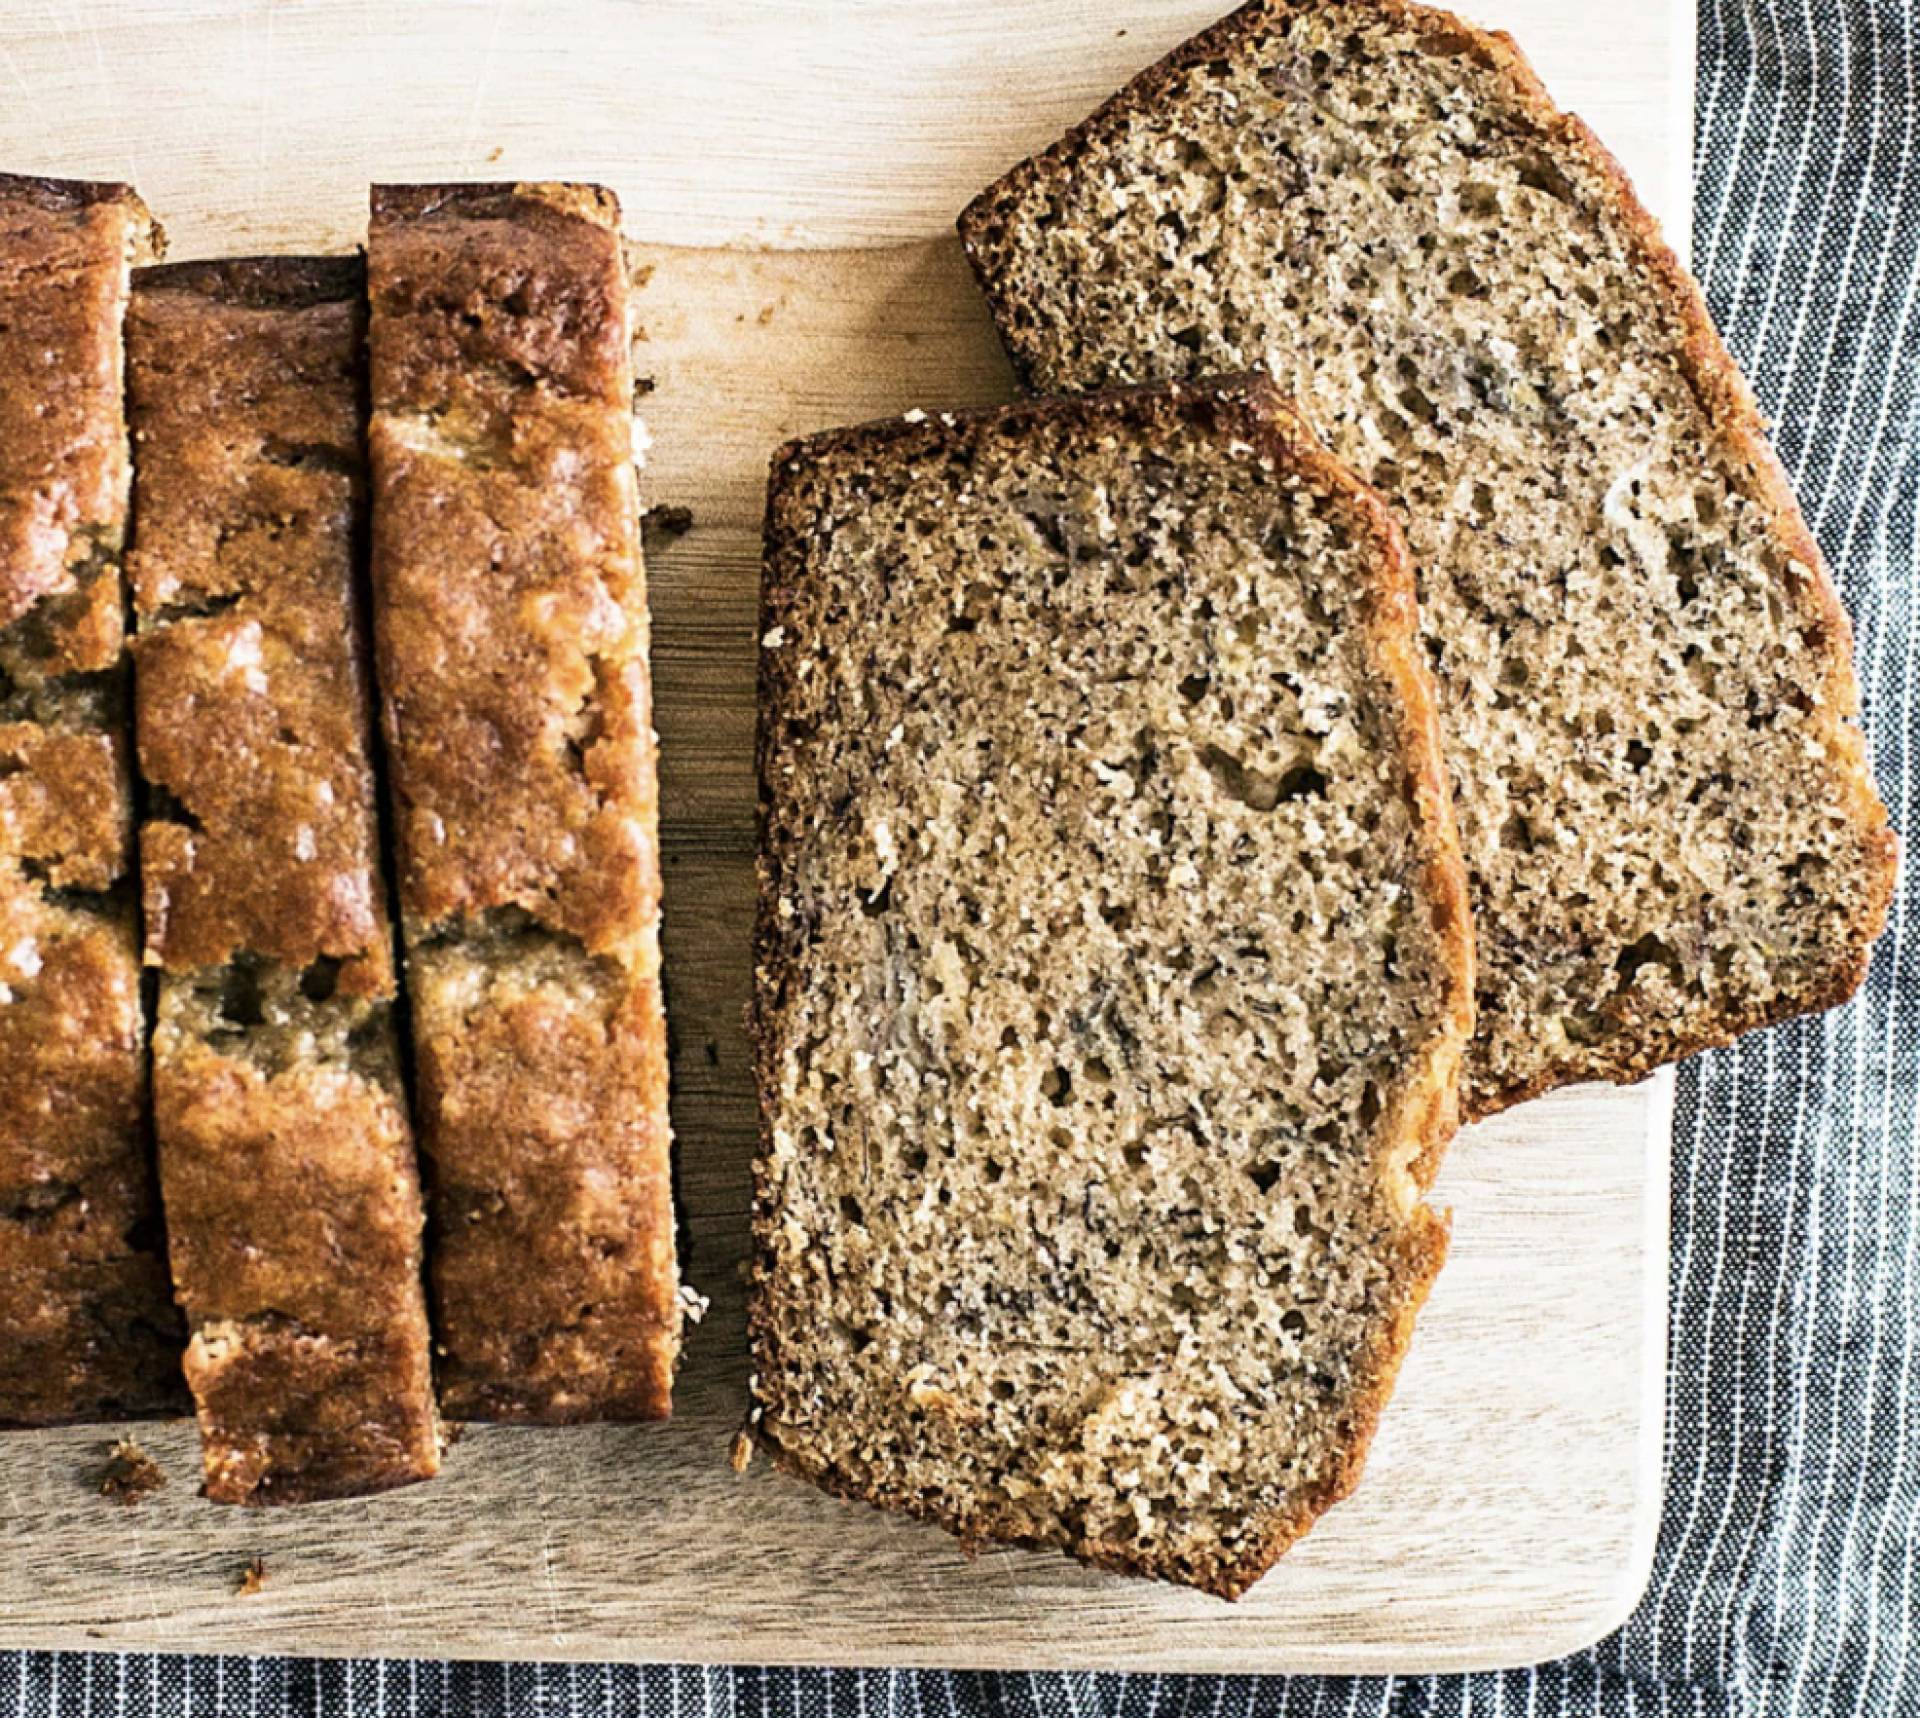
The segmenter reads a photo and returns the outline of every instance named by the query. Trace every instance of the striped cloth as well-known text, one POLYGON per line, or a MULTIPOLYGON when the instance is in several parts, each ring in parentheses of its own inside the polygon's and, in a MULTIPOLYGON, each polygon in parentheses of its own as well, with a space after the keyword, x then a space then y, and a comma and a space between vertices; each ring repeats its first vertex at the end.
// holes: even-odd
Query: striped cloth
MULTIPOLYGON (((1847 1009, 1701 1059, 1682 1073, 1676 1121, 1667 1502, 1655 1575, 1641 1610, 1618 1635, 1571 1660, 1508 1675, 1343 1681, 487 1666, 0 1655, 0 1716, 344 1713, 586 1718, 860 1712, 878 1718, 1311 1715, 1380 1718, 1565 1714, 1905 1718, 1920 1714, 1920 1155, 1916 1154, 1920 1011, 1911 866, 1864 996, 1847 1009)), ((1778 444, 1852 611, 1879 780, 1904 830, 1916 806, 1916 615, 1920 575, 1920 0, 1702 0, 1695 257, 1717 317, 1778 425, 1778 444)))

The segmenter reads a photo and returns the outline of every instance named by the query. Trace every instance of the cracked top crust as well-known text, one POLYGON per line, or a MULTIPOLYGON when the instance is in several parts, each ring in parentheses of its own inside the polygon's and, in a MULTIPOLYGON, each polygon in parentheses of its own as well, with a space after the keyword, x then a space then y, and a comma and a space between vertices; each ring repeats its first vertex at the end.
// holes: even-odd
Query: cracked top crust
POLYGON ((364 540, 365 481, 361 434, 364 309, 356 259, 268 259, 141 271, 129 316, 132 422, 141 464, 138 534, 128 565, 137 615, 138 733, 142 769, 160 796, 142 835, 149 957, 172 972, 219 966, 243 951, 298 969, 324 958, 341 962, 340 987, 350 995, 392 993, 391 940, 380 888, 367 666, 354 574, 364 540))
POLYGON ((527 1421, 657 1418, 668 1412, 682 1316, 674 1252, 665 1026, 660 985, 657 796, 633 442, 627 275, 612 195, 589 185, 375 187, 370 238, 376 616, 424 1146, 431 1159, 438 1242, 433 1253, 443 1402, 457 1416, 527 1421))
POLYGON ((644 576, 639 549, 625 268, 611 195, 577 186, 375 188, 370 288, 380 335, 373 350, 374 454, 381 528, 375 552, 404 896, 416 932, 509 906, 599 952, 645 963, 641 930, 658 916, 650 846, 654 815, 644 576), (477 566, 487 577, 448 576, 477 566))

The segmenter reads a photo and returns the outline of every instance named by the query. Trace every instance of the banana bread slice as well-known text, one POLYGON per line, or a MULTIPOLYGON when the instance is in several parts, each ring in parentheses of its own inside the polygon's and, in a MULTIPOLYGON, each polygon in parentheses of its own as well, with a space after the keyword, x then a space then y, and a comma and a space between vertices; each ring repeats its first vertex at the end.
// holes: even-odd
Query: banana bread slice
POLYGON ((159 231, 130 187, 0 176, 0 1425, 31 1425, 176 1412, 187 1404, 179 1361, 184 1338, 169 1288, 148 1147, 137 911, 129 865, 131 819, 121 557, 127 520, 129 466, 122 396, 122 331, 131 265, 156 253, 159 231))
POLYGON ((425 1151, 435 1220, 432 1260, 444 1404, 460 1418, 554 1422, 665 1417, 681 1330, 670 1175, 666 1040, 660 977, 656 771, 634 454, 627 284, 614 197, 595 186, 375 187, 370 241, 376 619, 425 1151))
POLYGON ((392 938, 381 873, 371 741, 373 705, 361 589, 367 489, 364 452, 364 272, 357 258, 277 258, 190 264, 139 272, 128 327, 130 407, 138 457, 133 578, 138 756, 153 795, 141 842, 149 960, 162 970, 152 1072, 161 1174, 174 1277, 192 1332, 185 1365, 198 1408, 208 1498, 257 1506, 357 1495, 433 1476, 440 1462, 423 1273, 423 1205, 398 1059, 392 938))
POLYGON ((775 457, 767 520, 759 754, 763 807, 754 1017, 762 1128, 751 1323, 757 1432, 779 1464, 832 1490, 936 1520, 966 1538, 1059 1547, 1090 1562, 1237 1596, 1352 1485, 1446 1241, 1445 1220, 1420 1200, 1450 1132, 1472 994, 1469 918, 1403 545, 1382 504, 1332 461, 1262 379, 888 423, 791 444, 775 457))
POLYGON ((1860 981, 1891 896, 1895 848, 1858 733, 1848 619, 1700 296, 1611 159, 1579 120, 1556 110, 1511 41, 1405 0, 1255 0, 1148 71, 1062 140, 991 186, 960 218, 961 232, 1017 366, 1042 391, 1086 389, 1249 365, 1268 368, 1345 461, 1398 504, 1420 574, 1426 647, 1435 666, 1478 927, 1477 1037, 1468 1060, 1466 1109, 1481 1115, 1571 1080, 1635 1080, 1659 1064, 1850 995, 1860 981))

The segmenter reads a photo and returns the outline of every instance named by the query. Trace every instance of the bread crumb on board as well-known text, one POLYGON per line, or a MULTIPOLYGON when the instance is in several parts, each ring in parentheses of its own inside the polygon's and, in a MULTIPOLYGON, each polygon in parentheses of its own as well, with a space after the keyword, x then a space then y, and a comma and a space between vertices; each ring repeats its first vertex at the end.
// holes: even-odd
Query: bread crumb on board
POLYGON ((258 1594, 266 1584, 269 1571, 264 1559, 257 1556, 250 1560, 241 1573, 235 1587, 236 1597, 248 1597, 258 1594))
POLYGON ((643 523, 649 533, 672 538, 684 535, 693 527, 695 521, 692 508, 681 505, 656 505, 647 510, 643 523))
POLYGON ((153 1494, 165 1488, 167 1481, 165 1474, 135 1439, 120 1439, 109 1447, 108 1459, 99 1477, 98 1488, 100 1494, 124 1507, 137 1507, 153 1494))

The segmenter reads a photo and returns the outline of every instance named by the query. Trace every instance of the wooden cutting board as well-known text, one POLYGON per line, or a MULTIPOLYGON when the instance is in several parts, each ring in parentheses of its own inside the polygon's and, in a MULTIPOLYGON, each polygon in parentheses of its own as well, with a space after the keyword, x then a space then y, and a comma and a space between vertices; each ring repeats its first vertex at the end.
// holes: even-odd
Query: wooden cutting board
MULTIPOLYGON (((0 25, 0 163, 10 170, 134 178, 173 235, 175 257, 356 244, 369 178, 596 177, 620 191, 649 277, 639 296, 651 500, 693 509, 692 530, 652 545, 676 1116, 692 1281, 711 1295, 669 1426, 469 1432, 435 1484, 375 1500, 259 1515, 198 1500, 195 1437, 185 1423, 137 1429, 170 1484, 134 1510, 96 1495, 110 1427, 0 1437, 0 1644, 473 1657, 1376 1672, 1524 1663, 1588 1644, 1624 1618, 1645 1585, 1658 1520, 1671 1081, 1561 1093, 1461 1137, 1437 1191, 1455 1210, 1455 1243, 1361 1488, 1237 1607, 1009 1550, 966 1561, 945 1536, 726 1462, 745 1396, 741 1284, 754 1115, 744 1040, 754 805, 750 761, 759 513, 767 454, 786 435, 881 414, 1004 400, 1012 384, 948 226, 970 193, 1214 13, 1214 0, 930 0, 894 6, 380 4, 309 0, 241 6, 150 1, 12 10, 0 25), (236 1591, 253 1558, 267 1571, 258 1592, 236 1591)), ((1677 233, 1686 219, 1693 10, 1687 0, 1613 0, 1604 32, 1560 0, 1482 0, 1486 19, 1516 33, 1562 100, 1588 115, 1677 233)))

